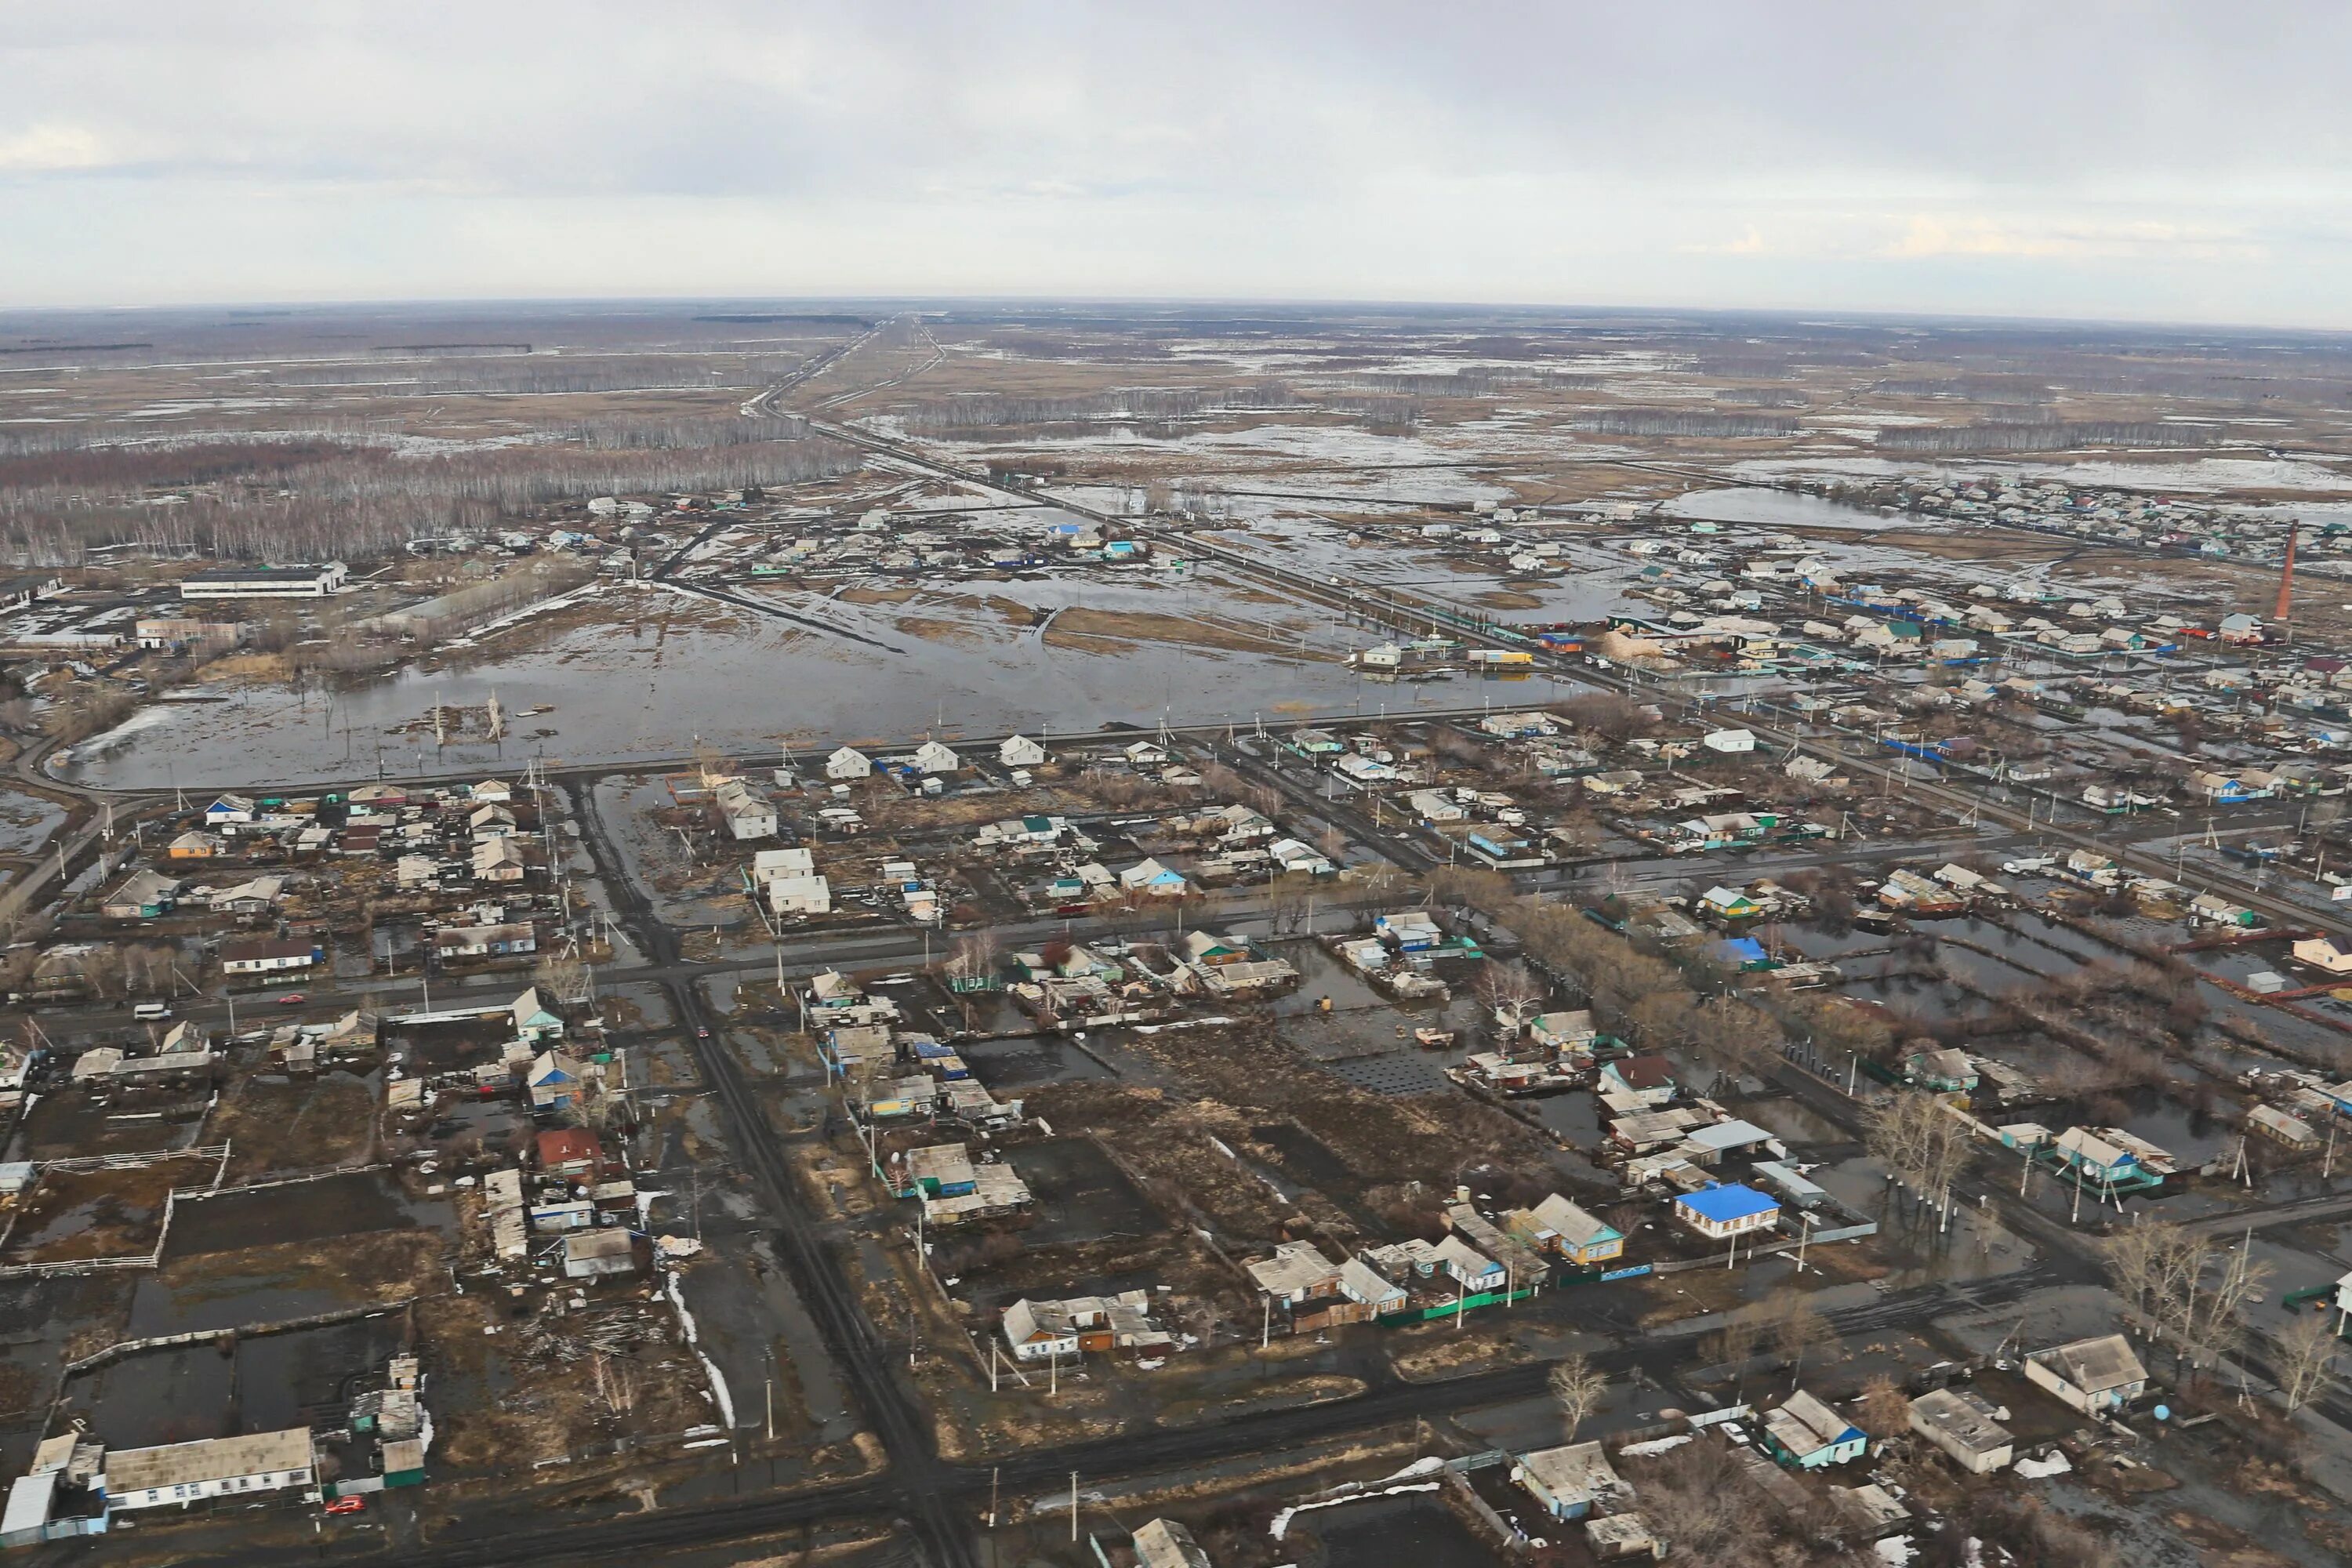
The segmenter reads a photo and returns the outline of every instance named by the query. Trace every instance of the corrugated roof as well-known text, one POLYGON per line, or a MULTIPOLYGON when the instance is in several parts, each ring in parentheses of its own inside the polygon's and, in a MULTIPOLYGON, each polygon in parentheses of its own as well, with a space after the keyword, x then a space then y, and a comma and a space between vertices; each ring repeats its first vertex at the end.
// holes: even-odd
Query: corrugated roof
POLYGON ((313 1460, 311 1435, 308 1426, 226 1438, 207 1439, 147 1448, 110 1451, 106 1461, 107 1489, 117 1496, 167 1487, 223 1480, 234 1478, 310 1469, 313 1460))

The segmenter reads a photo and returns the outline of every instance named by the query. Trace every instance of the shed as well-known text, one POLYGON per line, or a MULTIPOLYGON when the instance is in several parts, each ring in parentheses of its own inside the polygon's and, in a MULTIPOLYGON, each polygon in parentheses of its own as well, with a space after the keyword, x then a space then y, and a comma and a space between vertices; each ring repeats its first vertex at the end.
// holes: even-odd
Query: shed
POLYGON ((625 1228, 617 1226, 567 1235, 563 1241, 563 1262, 565 1276, 575 1279, 592 1279, 633 1274, 639 1268, 633 1235, 625 1228))
POLYGON ((1907 1419, 1908 1429, 1926 1437, 1969 1474, 1985 1474, 2006 1468, 2013 1458, 2013 1436, 1999 1423, 1995 1408, 1978 1395, 1967 1391, 1946 1388, 1932 1391, 1910 1402, 1907 1419))

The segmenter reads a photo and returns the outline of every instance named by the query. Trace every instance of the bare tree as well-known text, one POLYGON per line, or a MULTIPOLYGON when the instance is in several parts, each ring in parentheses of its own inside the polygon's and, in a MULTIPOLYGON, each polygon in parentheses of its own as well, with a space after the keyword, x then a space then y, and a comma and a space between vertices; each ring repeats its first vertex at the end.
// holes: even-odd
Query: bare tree
POLYGON ((1881 1444, 1900 1436, 1908 1430, 1909 1400, 1890 1375, 1880 1373, 1869 1378, 1864 1385, 1859 1403, 1862 1426, 1881 1444))
POLYGON ((1494 1018, 1497 1026, 1515 1037, 1526 1024, 1528 1016, 1541 1005, 1544 994, 1543 988, 1521 963, 1489 961, 1482 966, 1476 984, 1477 998, 1494 1018))
POLYGON ((944 973, 950 980, 973 981, 984 979, 993 973, 997 951, 996 938, 992 931, 982 927, 960 935, 944 966, 944 973))
POLYGON ((1574 1353, 1555 1363, 1548 1377, 1548 1388, 1563 1416, 1566 1429, 1563 1441, 1573 1442, 1580 1426, 1593 1414, 1606 1394, 1606 1377, 1580 1353, 1574 1353))
POLYGON ((2290 1412, 2299 1408, 2325 1388, 2334 1374, 2336 1355, 2340 1342, 2330 1308, 2302 1314, 2276 1338, 2281 1362, 2281 1387, 2290 1412))
POLYGON ((534 982, 552 1005, 560 1006, 578 1004, 586 997, 586 965, 577 957, 553 949, 541 955, 534 969, 534 982))
POLYGON ((1767 1304, 1766 1319, 1776 1351, 1790 1366, 1792 1389, 1801 1378, 1804 1360, 1809 1351, 1833 1337, 1828 1321, 1795 1288, 1782 1287, 1767 1304))
POLYGON ((1756 1354, 1760 1340, 1761 1327, 1755 1318, 1744 1311, 1728 1317, 1715 1336, 1715 1353, 1721 1362, 1735 1368, 1735 1398, 1744 1395, 1744 1383, 1748 1363, 1756 1354))

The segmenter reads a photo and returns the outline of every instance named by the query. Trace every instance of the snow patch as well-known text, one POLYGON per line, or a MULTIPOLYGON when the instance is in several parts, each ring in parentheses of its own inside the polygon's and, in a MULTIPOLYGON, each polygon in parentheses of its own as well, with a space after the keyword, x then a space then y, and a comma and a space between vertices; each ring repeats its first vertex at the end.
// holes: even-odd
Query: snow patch
POLYGON ((723 1426, 731 1431, 735 1424, 735 1415, 729 1388, 723 1374, 711 1359, 699 1347, 697 1322, 685 1305, 679 1275, 673 1271, 666 1279, 667 1292, 679 1319, 686 1340, 705 1369, 723 1426))

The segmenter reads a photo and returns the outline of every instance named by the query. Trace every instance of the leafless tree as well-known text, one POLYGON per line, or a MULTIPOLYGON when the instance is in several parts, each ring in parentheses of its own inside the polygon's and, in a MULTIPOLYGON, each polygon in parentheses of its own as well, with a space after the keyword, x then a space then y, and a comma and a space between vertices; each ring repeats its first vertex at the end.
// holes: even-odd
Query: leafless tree
POLYGON ((1475 989, 1479 1001, 1500 1027, 1516 1036, 1525 1025, 1529 1015, 1540 1006, 1544 994, 1543 988, 1521 963, 1489 961, 1481 967, 1475 989))
POLYGON ((1573 1442, 1581 1424, 1594 1413, 1606 1394, 1606 1378, 1580 1353, 1574 1353, 1555 1363, 1548 1376, 1548 1387, 1563 1417, 1565 1426, 1564 1442, 1573 1442))
POLYGON ((1777 1352, 1790 1364, 1792 1389, 1801 1378, 1804 1360, 1810 1350, 1833 1338, 1830 1324, 1800 1290, 1783 1286, 1767 1304, 1766 1320, 1777 1352))
POLYGON ((2323 1307, 2322 1311, 2300 1313, 2290 1326, 2275 1337, 2281 1362, 2281 1387, 2289 1411, 2297 1410, 2326 1387, 2334 1375, 2336 1357, 2340 1342, 2334 1321, 2333 1309, 2323 1307))
POLYGON ((575 1005, 586 999, 587 993, 586 966, 579 958, 556 950, 551 950, 541 954, 534 968, 533 981, 551 1005, 558 1006, 575 1005))

